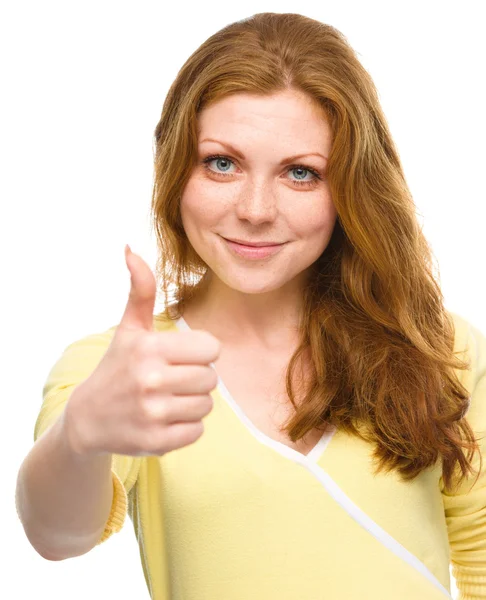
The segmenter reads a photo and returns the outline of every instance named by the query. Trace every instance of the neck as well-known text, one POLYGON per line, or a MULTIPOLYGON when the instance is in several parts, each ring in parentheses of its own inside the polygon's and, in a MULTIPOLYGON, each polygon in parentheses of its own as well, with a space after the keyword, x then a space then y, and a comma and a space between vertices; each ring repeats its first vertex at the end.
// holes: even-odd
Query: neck
POLYGON ((229 287, 216 277, 207 274, 197 285, 195 293, 184 307, 183 317, 191 329, 203 329, 210 332, 222 342, 242 347, 263 346, 269 349, 278 349, 297 342, 302 308, 302 289, 293 282, 282 288, 258 294, 244 293, 229 287))

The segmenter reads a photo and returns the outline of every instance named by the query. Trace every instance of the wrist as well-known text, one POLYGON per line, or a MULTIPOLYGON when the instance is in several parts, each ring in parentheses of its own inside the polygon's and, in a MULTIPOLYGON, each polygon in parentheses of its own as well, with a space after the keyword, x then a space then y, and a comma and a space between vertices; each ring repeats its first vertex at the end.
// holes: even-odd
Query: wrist
POLYGON ((69 399, 61 416, 60 421, 61 434, 68 447, 70 452, 78 459, 86 459, 97 454, 90 447, 85 435, 83 433, 81 410, 80 412, 82 394, 81 383, 73 391, 69 399))

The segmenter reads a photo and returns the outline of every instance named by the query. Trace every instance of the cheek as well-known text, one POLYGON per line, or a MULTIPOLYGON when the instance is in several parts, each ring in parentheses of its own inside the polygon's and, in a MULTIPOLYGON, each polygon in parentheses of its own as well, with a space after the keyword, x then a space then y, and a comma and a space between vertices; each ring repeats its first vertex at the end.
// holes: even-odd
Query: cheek
POLYGON ((319 202, 303 210, 294 213, 291 223, 293 222, 292 228, 296 234, 305 238, 307 237, 320 236, 327 233, 331 233, 335 225, 337 214, 335 207, 330 198, 323 202, 321 197, 319 202))
POLYGON ((211 226, 217 224, 221 219, 226 209, 225 207, 226 203, 215 194, 214 186, 212 190, 199 179, 189 180, 182 195, 181 202, 181 216, 184 226, 188 225, 192 223, 202 226, 211 226))

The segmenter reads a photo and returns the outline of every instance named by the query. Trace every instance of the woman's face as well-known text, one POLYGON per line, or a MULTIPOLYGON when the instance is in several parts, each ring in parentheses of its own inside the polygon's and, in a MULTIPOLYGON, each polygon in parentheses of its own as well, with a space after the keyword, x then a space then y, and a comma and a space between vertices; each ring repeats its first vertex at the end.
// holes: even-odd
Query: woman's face
POLYGON ((247 293, 264 293, 286 286, 298 286, 303 283, 306 271, 322 254, 329 242, 336 220, 336 212, 326 179, 327 157, 331 148, 331 131, 321 110, 307 97, 293 90, 267 97, 239 94, 227 97, 203 110, 199 116, 198 159, 181 197, 181 217, 186 234, 195 251, 221 281, 232 289, 247 293), (255 242, 283 243, 276 253, 256 260, 236 253, 224 238, 255 242), (217 154, 225 158, 210 159, 205 165, 205 159, 217 154), (286 159, 296 155, 303 155, 291 160, 286 159))

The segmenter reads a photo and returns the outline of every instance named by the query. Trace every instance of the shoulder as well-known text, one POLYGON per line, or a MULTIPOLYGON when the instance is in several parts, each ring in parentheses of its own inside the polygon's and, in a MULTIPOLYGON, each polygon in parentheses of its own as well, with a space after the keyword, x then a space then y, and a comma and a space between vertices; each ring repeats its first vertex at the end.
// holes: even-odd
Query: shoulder
POLYGON ((475 423, 484 423, 486 418, 486 337, 482 329, 468 319, 461 315, 448 311, 454 322, 455 329, 454 352, 457 357, 469 362, 469 369, 456 371, 459 380, 468 391, 471 396, 470 406, 468 412, 468 419, 475 423))
POLYGON ((454 326, 455 334, 455 345, 464 344, 468 340, 470 333, 471 324, 469 320, 459 313, 448 310, 447 309, 447 313, 452 320, 454 326))
POLYGON ((453 311, 447 311, 453 321, 454 329, 454 352, 458 354, 464 354, 459 358, 471 360, 471 368, 476 371, 478 375, 483 373, 486 367, 486 337, 482 329, 469 319, 453 311))

